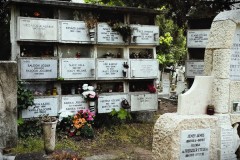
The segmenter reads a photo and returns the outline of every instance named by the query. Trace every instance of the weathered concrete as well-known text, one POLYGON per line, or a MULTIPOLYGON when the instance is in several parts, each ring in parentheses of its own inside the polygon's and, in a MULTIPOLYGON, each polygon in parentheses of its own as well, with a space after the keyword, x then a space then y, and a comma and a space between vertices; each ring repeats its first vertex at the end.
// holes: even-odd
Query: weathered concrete
POLYGON ((183 115, 206 114, 206 106, 212 103, 211 100, 212 94, 211 90, 212 86, 213 78, 212 76, 196 76, 194 82, 192 86, 186 93, 179 95, 178 100, 178 108, 177 113, 183 115))
POLYGON ((17 142, 17 63, 15 62, 0 61, 0 148, 12 147, 16 146, 17 142))
MULTIPOLYGON (((153 143, 153 159, 160 160, 172 160, 189 157, 189 155, 184 156, 185 153, 194 152, 195 146, 188 147, 193 150, 182 151, 180 150, 181 144, 186 145, 185 143, 180 141, 181 133, 195 132, 193 130, 210 128, 210 139, 209 154, 209 159, 214 160, 225 160, 227 159, 236 160, 236 150, 239 149, 240 139, 237 130, 239 130, 237 123, 240 122, 240 116, 239 112, 233 112, 233 102, 240 102, 240 93, 239 62, 239 47, 240 42, 239 37, 240 14, 240 10, 230 11, 220 13, 214 20, 211 27, 207 46, 205 52, 204 67, 206 76, 212 77, 212 81, 206 84, 209 85, 207 90, 205 83, 199 83, 193 84, 192 88, 179 98, 178 114, 163 114, 157 121, 154 128, 153 143), (204 101, 215 106, 215 115, 211 116, 201 115, 206 107, 207 103, 203 103, 204 101), (205 98, 202 94, 208 95, 205 98), (197 115, 188 115, 190 114, 199 114, 197 115), (184 131, 189 130, 191 131, 184 132, 184 131), (204 88, 205 94, 203 91, 204 88)), ((197 154, 191 153, 192 158, 195 159, 197 154)), ((191 134, 187 134, 189 138, 191 138, 191 134)), ((194 79, 198 81, 198 76, 194 79)), ((205 132, 207 136, 209 132, 205 132)))
POLYGON ((217 117, 213 116, 203 115, 180 115, 173 113, 166 113, 159 118, 155 124, 154 128, 153 137, 153 150, 152 148, 153 156, 153 160, 175 160, 180 159, 180 142, 181 136, 180 138, 181 131, 187 130, 202 129, 211 128, 210 135, 210 144, 209 149, 210 159, 213 160, 217 160, 217 151, 214 149, 217 145, 218 136, 217 135, 217 117))

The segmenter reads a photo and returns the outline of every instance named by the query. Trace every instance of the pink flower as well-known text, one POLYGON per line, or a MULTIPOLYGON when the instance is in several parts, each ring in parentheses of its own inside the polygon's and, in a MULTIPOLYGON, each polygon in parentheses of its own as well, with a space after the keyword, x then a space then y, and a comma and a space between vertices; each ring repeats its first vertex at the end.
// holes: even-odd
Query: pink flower
POLYGON ((89 94, 89 98, 95 98, 95 95, 89 94))

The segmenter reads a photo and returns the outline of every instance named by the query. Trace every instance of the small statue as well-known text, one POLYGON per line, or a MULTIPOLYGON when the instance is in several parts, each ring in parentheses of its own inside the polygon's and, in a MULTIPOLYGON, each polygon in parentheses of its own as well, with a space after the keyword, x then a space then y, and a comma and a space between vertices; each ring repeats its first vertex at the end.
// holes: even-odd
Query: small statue
POLYGON ((74 20, 78 21, 79 19, 79 11, 75 10, 73 13, 73 20, 74 20))

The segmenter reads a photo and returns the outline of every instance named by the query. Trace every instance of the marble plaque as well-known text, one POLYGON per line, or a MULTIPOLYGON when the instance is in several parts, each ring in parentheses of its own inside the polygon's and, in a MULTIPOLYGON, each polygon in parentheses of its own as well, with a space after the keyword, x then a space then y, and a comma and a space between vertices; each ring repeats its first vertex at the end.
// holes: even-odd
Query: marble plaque
POLYGON ((230 79, 233 80, 239 81, 240 79, 240 26, 237 26, 235 33, 235 34, 232 47, 231 49, 231 53, 230 68, 230 79))
POLYGON ((35 96, 34 101, 34 105, 32 106, 30 106, 26 109, 22 110, 22 118, 29 118, 42 116, 48 114, 50 116, 57 116, 58 114, 58 97, 50 97, 36 98, 35 96))
POLYGON ((123 66, 124 62, 127 62, 127 60, 109 59, 110 60, 105 59, 107 60, 99 60, 98 58, 97 63, 97 77, 100 78, 125 78, 123 72, 124 68, 123 66))
POLYGON ((131 43, 136 44, 154 44, 159 43, 159 27, 157 26, 141 25, 131 25, 131 27, 133 30, 131 41, 131 43))
POLYGON ((57 78, 57 60, 55 59, 20 59, 21 79, 50 79, 57 78))
POLYGON ((35 18, 19 17, 18 20, 18 26, 19 40, 27 40, 46 41, 57 41, 58 39, 58 21, 55 19, 49 19, 35 18))
POLYGON ((188 30, 187 33, 187 47, 190 48, 206 48, 207 42, 208 42, 208 38, 210 31, 210 29, 194 29, 192 30, 188 30))
POLYGON ((83 21, 69 21, 61 20, 60 22, 59 20, 60 28, 60 41, 64 41, 83 42, 89 42, 90 40, 89 33, 88 29, 83 21))
POLYGON ((130 95, 131 99, 131 111, 135 111, 152 110, 157 110, 158 104, 158 99, 157 94, 153 94, 147 93, 146 94, 140 93, 135 93, 130 95))
POLYGON ((133 60, 134 59, 130 60, 130 64, 131 78, 157 78, 159 70, 158 72, 158 63, 156 59, 144 59, 138 60, 135 59, 133 60))
POLYGON ((124 43, 122 36, 117 32, 112 30, 110 26, 106 23, 100 23, 98 24, 97 41, 99 43, 124 43))
POLYGON ((235 152, 233 147, 234 141, 233 132, 233 128, 225 128, 221 127, 221 160, 229 160, 230 157, 234 158, 235 156, 236 158, 235 152))
POLYGON ((76 95, 78 96, 62 96, 62 103, 61 101, 62 106, 61 110, 65 111, 69 111, 73 113, 74 114, 81 110, 85 110, 88 109, 88 104, 85 100, 81 95, 76 95))
POLYGON ((196 76, 202 76, 204 73, 204 61, 191 60, 187 60, 186 63, 186 70, 185 75, 186 73, 185 77, 190 78, 194 78, 196 76))
POLYGON ((125 94, 119 94, 115 95, 100 95, 98 99, 98 113, 108 113, 112 111, 114 108, 117 111, 119 111, 121 107, 121 104, 122 100, 127 99, 128 101, 128 96, 125 94))
POLYGON ((180 160, 209 160, 209 153, 210 135, 210 129, 208 128, 206 129, 188 130, 183 130, 181 133, 180 146, 181 144, 180 156, 180 160))
POLYGON ((60 60, 60 76, 67 79, 82 78, 95 78, 95 61, 94 59, 84 58, 86 59, 81 58, 77 59, 78 58, 65 58, 60 60))

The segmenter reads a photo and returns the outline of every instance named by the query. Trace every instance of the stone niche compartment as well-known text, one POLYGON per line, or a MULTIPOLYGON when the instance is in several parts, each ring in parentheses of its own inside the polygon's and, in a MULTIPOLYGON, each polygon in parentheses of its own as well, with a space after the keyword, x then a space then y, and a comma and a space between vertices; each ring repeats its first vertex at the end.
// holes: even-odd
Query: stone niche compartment
POLYGON ((80 110, 84 110, 88 109, 89 104, 85 100, 81 95, 63 95, 65 96, 61 96, 61 111, 67 111, 72 113, 75 114, 80 110))
POLYGON ((149 16, 145 15, 130 15, 130 24, 134 24, 149 25, 154 25, 154 20, 155 22, 154 18, 150 18, 149 16))
POLYGON ((129 96, 126 94, 121 94, 117 93, 119 94, 100 94, 98 100, 98 113, 108 113, 112 111, 114 108, 117 111, 119 111, 121 107, 121 104, 122 100, 127 99, 129 102, 129 96))
POLYGON ((46 43, 40 44, 36 44, 30 43, 32 44, 24 44, 20 45, 20 57, 54 57, 54 47, 53 45, 45 44, 46 43))
POLYGON ((95 83, 91 81, 65 81, 61 83, 61 95, 81 95, 82 91, 83 92, 82 88, 83 84, 88 84, 90 86, 94 86, 95 83))
POLYGON ((59 63, 60 73, 60 77, 61 77, 68 80, 77 80, 84 79, 82 80, 91 79, 95 79, 95 59, 91 58, 60 58, 59 63))
POLYGON ((54 13, 52 12, 54 12, 53 8, 49 7, 45 7, 33 6, 35 7, 31 6, 32 7, 28 6, 22 6, 20 9, 20 16, 24 17, 28 17, 43 18, 54 18, 54 13))
POLYGON ((149 92, 149 90, 148 86, 154 86, 154 80, 130 80, 129 83, 129 92, 149 92))
POLYGON ((124 65, 125 64, 127 63, 128 65, 128 60, 126 59, 120 59, 112 58, 110 59, 97 59, 97 78, 95 79, 110 79, 108 80, 123 79, 128 78, 128 69, 125 68, 124 65))
POLYGON ((107 82, 109 83, 103 82, 99 82, 97 83, 96 92, 101 93, 105 93, 120 92, 124 92, 124 83, 122 82, 107 82))
POLYGON ((102 46, 104 47, 98 47, 97 50, 97 58, 124 58, 124 48, 120 47, 106 47, 102 46))
POLYGON ((53 95, 53 93, 54 83, 49 81, 50 82, 29 82, 25 84, 24 83, 24 87, 28 89, 32 92, 35 97, 38 96, 49 96, 53 95))
POLYGON ((26 109, 22 110, 22 118, 26 118, 39 117, 39 116, 48 114, 50 116, 57 116, 59 108, 58 109, 59 103, 59 96, 46 96, 48 97, 41 96, 43 97, 38 97, 34 98, 34 105, 32 106, 30 106, 26 109))
POLYGON ((86 45, 88 44, 82 45, 66 44, 60 44, 58 47, 58 51, 59 57, 64 58, 93 58, 94 56, 94 49, 92 45, 86 45))
POLYGON ((153 59, 154 57, 154 53, 153 49, 149 48, 145 49, 147 48, 130 48, 129 51, 129 55, 130 59, 153 59))
POLYGON ((130 96, 131 102, 130 100, 131 107, 131 111, 136 111, 151 110, 155 110, 153 111, 157 110, 157 108, 158 104, 157 106, 158 100, 157 102, 158 97, 157 94, 149 93, 141 93, 137 92, 139 93, 131 93, 130 96))
POLYGON ((17 23, 18 35, 18 41, 33 41, 52 42, 57 42, 58 40, 58 20, 56 19, 40 18, 18 17, 17 23))
POLYGON ((133 79, 149 79, 158 78, 158 73, 159 75, 158 67, 155 66, 158 66, 158 61, 155 59, 131 59, 130 62, 130 78, 133 79))
POLYGON ((57 58, 20 58, 18 59, 19 71, 19 75, 20 79, 25 80, 30 80, 47 79, 45 80, 53 79, 57 79, 58 75, 57 73, 58 69, 58 62, 57 58))

